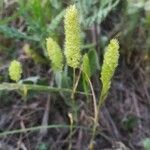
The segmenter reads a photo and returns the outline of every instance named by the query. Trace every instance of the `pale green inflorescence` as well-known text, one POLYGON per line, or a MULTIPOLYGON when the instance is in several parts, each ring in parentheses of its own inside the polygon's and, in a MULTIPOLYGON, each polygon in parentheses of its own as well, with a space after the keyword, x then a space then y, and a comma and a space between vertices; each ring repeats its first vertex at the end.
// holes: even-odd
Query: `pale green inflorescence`
POLYGON ((76 5, 72 5, 66 9, 65 18, 64 17, 65 34, 65 54, 67 62, 68 65, 74 68, 80 67, 79 66, 81 58, 80 47, 81 49, 81 42, 80 31, 79 16, 78 11, 75 6, 76 5))
POLYGON ((56 44, 56 40, 55 42, 52 38, 47 38, 46 41, 47 52, 48 56, 52 63, 52 67, 54 71, 61 71, 63 66, 63 55, 61 49, 57 43, 56 44))
POLYGON ((10 79, 11 79, 17 82, 18 81, 20 80, 22 72, 22 66, 20 62, 16 60, 13 60, 10 64, 9 69, 9 73, 10 79))
POLYGON ((119 43, 117 39, 112 39, 109 44, 107 48, 106 49, 106 53, 105 51, 104 57, 102 69, 101 74, 101 80, 103 85, 102 90, 102 96, 106 96, 107 93, 110 87, 111 81, 111 79, 114 74, 115 70, 118 65, 119 53, 119 43))

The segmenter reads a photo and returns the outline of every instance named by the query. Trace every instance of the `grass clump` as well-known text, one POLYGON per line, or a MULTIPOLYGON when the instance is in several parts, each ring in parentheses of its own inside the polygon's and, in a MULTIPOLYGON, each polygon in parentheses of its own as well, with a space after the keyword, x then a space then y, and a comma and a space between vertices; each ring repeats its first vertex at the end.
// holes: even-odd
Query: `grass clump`
MULTIPOLYGON (((97 125, 99 120, 98 119, 100 108, 104 102, 105 99, 108 93, 109 89, 111 85, 111 80, 118 64, 119 54, 119 43, 117 39, 112 39, 109 44, 106 50, 102 67, 101 75, 100 79, 102 82, 102 91, 99 97, 99 102, 97 99, 95 95, 94 90, 92 83, 90 79, 92 72, 90 65, 90 58, 86 52, 83 57, 82 59, 81 50, 81 39, 80 32, 81 32, 79 20, 80 17, 77 9, 75 5, 70 5, 66 10, 65 17, 64 17, 65 39, 65 48, 64 53, 66 60, 66 65, 64 60, 63 53, 60 46, 50 37, 46 39, 46 50, 48 57, 51 62, 52 69, 54 72, 57 71, 64 71, 63 68, 65 66, 70 66, 73 71, 73 82, 72 87, 70 98, 73 100, 71 105, 72 113, 69 112, 70 122, 70 143, 73 131, 73 126, 75 126, 77 122, 78 117, 75 98, 75 93, 78 93, 77 89, 80 78, 81 73, 85 74, 84 78, 90 85, 93 97, 94 115, 94 121, 93 126, 92 139, 90 145, 92 148, 92 144, 95 138, 97 125), (75 69, 79 68, 79 73, 77 77, 76 74, 75 69)), ((9 75, 11 79, 17 82, 21 79, 22 69, 20 62, 19 62, 15 60, 13 61, 12 61, 9 67, 9 75)), ((25 85, 23 86, 19 85, 21 89, 22 88, 26 89, 26 91, 33 86, 31 86, 25 85)), ((49 91, 54 89, 49 86, 45 86, 44 89, 49 91)), ((42 90, 42 86, 34 85, 34 89, 38 89, 42 90)), ((11 86, 5 84, 5 89, 7 89, 11 88, 12 90, 12 86, 11 86)), ((71 142, 69 146, 71 150, 72 145, 71 142)), ((18 89, 18 86, 14 86, 14 88, 18 89)), ((58 91, 61 92, 61 88, 60 90, 56 90, 58 91)), ((0 85, 1 89, 3 88, 0 85)))

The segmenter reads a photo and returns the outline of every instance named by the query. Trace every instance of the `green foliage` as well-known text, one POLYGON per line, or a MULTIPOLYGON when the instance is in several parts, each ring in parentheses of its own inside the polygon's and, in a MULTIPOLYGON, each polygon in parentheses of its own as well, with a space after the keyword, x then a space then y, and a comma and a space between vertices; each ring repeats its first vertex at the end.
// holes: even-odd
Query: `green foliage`
POLYGON ((48 145, 44 143, 42 143, 38 145, 38 150, 48 150, 48 145))
MULTIPOLYGON (((25 21, 25 25, 27 26, 27 29, 25 33, 23 33, 19 31, 15 28, 14 27, 10 27, 7 25, 6 24, 7 18, 5 19, 6 21, 0 21, 0 25, 2 25, 0 28, 0 32, 9 37, 14 38, 20 39, 20 38, 32 41, 32 40, 37 42, 41 41, 44 42, 45 38, 50 35, 54 35, 54 32, 58 27, 62 18, 63 18, 64 12, 61 7, 53 7, 53 3, 47 0, 46 0, 42 2, 38 0, 19 0, 17 1, 18 7, 16 14, 15 13, 13 18, 13 15, 11 21, 14 17, 16 18, 21 16, 24 21, 25 21), (59 14, 59 15, 56 14, 60 13, 59 14)), ((40 43, 41 45, 43 44, 41 43, 40 43)))
POLYGON ((57 29, 59 24, 60 24, 61 21, 64 16, 65 12, 63 9, 51 22, 51 23, 47 25, 47 33, 48 31, 49 35, 53 35, 54 33, 53 32, 57 29))
POLYGON ((123 13, 122 20, 123 27, 121 37, 123 42, 121 43, 126 43, 126 45, 130 45, 131 46, 127 47, 126 52, 133 51, 131 50, 141 51, 141 47, 139 50, 139 46, 143 45, 142 50, 143 51, 149 51, 150 45, 149 47, 150 35, 150 23, 149 15, 150 13, 149 2, 150 4, 149 0, 127 0, 126 5, 124 5, 124 9, 123 13), (138 33, 137 30, 137 29, 140 29, 138 33), (142 34, 142 39, 141 37, 142 34), (127 51, 128 50, 130 51, 127 51))
MULTIPOLYGON (((94 89, 90 80, 91 76, 96 74, 96 71, 100 69, 99 61, 99 57, 96 50, 90 50, 87 46, 85 49, 89 50, 82 58, 81 53, 81 34, 79 15, 77 7, 74 5, 69 6, 65 12, 62 8, 62 3, 59 1, 43 1, 43 3, 38 0, 25 1, 23 0, 18 2, 19 8, 19 13, 23 17, 27 27, 25 34, 19 31, 15 28, 2 25, 1 29, 2 33, 10 38, 24 39, 33 41, 38 44, 38 48, 44 48, 44 42, 46 38, 46 48, 46 49, 49 60, 52 62, 52 80, 55 79, 55 83, 58 87, 52 87, 48 85, 44 86, 38 84, 39 76, 29 78, 21 80, 19 83, 11 84, 13 83, 4 83, 0 84, 0 90, 17 90, 22 91, 24 96, 27 96, 29 90, 43 91, 52 92, 58 92, 62 95, 65 100, 67 99, 65 93, 69 93, 69 99, 73 100, 71 103, 69 100, 68 104, 71 108, 73 113, 72 120, 77 120, 77 112, 79 107, 75 101, 75 93, 83 94, 87 96, 89 91, 90 86, 93 96, 95 116, 94 123, 95 123, 94 128, 96 129, 99 107, 97 107, 96 97, 94 94, 94 89), (66 57, 66 65, 63 59, 63 54, 59 45, 51 38, 47 38, 52 35, 56 40, 60 37, 55 36, 54 31, 57 30, 63 16, 64 16, 65 40, 65 50, 64 54, 66 57), (85 92, 76 91, 78 87, 78 83, 80 80, 80 75, 84 75, 83 76, 83 83, 85 92), (76 76, 75 68, 79 68, 79 75, 76 76), (71 80, 73 78, 73 86, 70 86, 71 80), (74 71, 73 75, 70 75, 70 71, 74 71), (62 9, 57 12, 58 11, 54 9, 62 9), (63 67, 65 68, 63 71, 63 67), (70 69, 69 71, 66 69, 70 69)), ((101 96, 102 97, 106 96, 110 87, 112 77, 116 68, 118 64, 119 52, 119 44, 117 40, 113 38, 108 46, 105 53, 104 58, 101 75, 101 79, 103 86, 101 96)), ((85 26, 90 26, 95 23, 100 23, 114 7, 118 4, 119 0, 115 0, 114 4, 112 0, 110 1, 100 1, 102 2, 94 1, 78 1, 77 5, 82 5, 79 11, 84 10, 85 12, 85 26), (83 6, 87 6, 88 7, 94 5, 95 7, 97 3, 100 5, 98 9, 96 8, 93 13, 93 17, 89 19, 88 14, 87 8, 82 9, 83 6), (100 12, 97 14, 96 12, 100 12)), ((17 82, 20 80, 22 71, 21 65, 18 61, 13 61, 9 68, 9 74, 11 79, 17 82)), ((38 59, 38 61, 45 62, 40 55, 37 55, 35 51, 31 49, 28 44, 23 48, 27 56, 29 56, 34 59, 35 63, 38 59)))
POLYGON ((147 138, 143 140, 143 142, 144 150, 150 150, 150 138, 147 138))
POLYGON ((51 5, 56 9, 58 9, 62 7, 63 1, 57 0, 50 0, 51 5))
POLYGON ((17 30, 17 29, 13 27, 9 27, 6 25, 0 25, 0 33, 4 34, 6 37, 11 38, 18 39, 22 39, 37 41, 38 41, 39 43, 40 39, 39 40, 37 36, 28 36, 27 34, 17 30))
POLYGON ((135 128, 138 122, 138 118, 135 116, 130 116, 132 115, 128 116, 124 119, 123 120, 123 128, 128 131, 131 131, 132 132, 134 128, 135 128))
MULTIPOLYGON (((42 1, 36 0, 17 0, 16 3, 17 7, 15 12, 15 9, 12 14, 0 20, 0 33, 9 38, 20 40, 24 39, 30 41, 31 47, 35 46, 36 44, 35 54, 38 50, 36 49, 44 49, 45 38, 50 36, 56 39, 59 37, 57 36, 62 34, 61 30, 59 30, 63 27, 59 26, 61 22, 65 12, 64 9, 65 4, 70 4, 70 1, 67 2, 63 0, 62 1, 58 0, 46 0, 42 1), (19 19, 20 17, 23 22, 23 27, 25 24, 25 30, 21 30, 14 26, 11 26, 11 22, 12 22, 19 19)), ((81 21, 84 26, 89 27, 95 22, 97 23, 100 21, 92 21, 93 15, 99 15, 101 10, 102 10, 103 14, 105 13, 104 12, 102 8, 109 10, 115 8, 117 5, 118 1, 116 0, 114 2, 110 1, 100 1, 102 2, 85 0, 83 1, 73 1, 76 3, 81 15, 81 21), (96 4, 98 4, 96 9, 90 9, 96 4), (93 11, 92 15, 90 13, 90 11, 93 11)), ((108 15, 109 11, 106 11, 106 14, 108 15)), ((104 19, 106 16, 107 15, 103 15, 101 16, 105 16, 104 19)), ((40 52, 41 55, 44 52, 40 52)), ((101 17, 97 17, 96 18, 100 18, 101 17)))
POLYGON ((68 71, 64 70, 65 71, 55 71, 54 74, 55 81, 58 88, 68 88, 68 89, 72 87, 72 83, 71 79, 72 80, 70 75, 69 77, 68 71))
POLYGON ((90 66, 91 76, 95 74, 97 71, 98 70, 100 70, 99 57, 96 50, 94 48, 92 51, 91 49, 88 53, 89 61, 90 66))
MULTIPOLYGON (((102 55, 103 49, 108 40, 114 36, 119 38, 122 45, 125 44, 125 53, 127 49, 134 50, 150 50, 150 0, 128 0, 124 1, 118 0, 45 0, 16 0, 16 7, 11 14, 9 7, 6 13, 3 14, 3 0, 0 3, 0 53, 1 59, 5 59, 4 52, 6 55, 6 47, 8 52, 6 56, 11 55, 14 59, 14 53, 28 65, 35 65, 32 72, 27 74, 28 77, 20 80, 22 71, 20 63, 13 61, 9 67, 9 78, 18 83, 0 83, 0 98, 8 101, 12 100, 7 91, 14 90, 23 92, 23 96, 29 95, 28 91, 33 92, 33 91, 40 92, 54 93, 55 92, 59 93, 69 108, 65 112, 70 111, 83 107, 78 105, 79 100, 74 104, 70 101, 72 93, 76 94, 76 93, 85 95, 91 100, 91 93, 93 94, 88 80, 92 79, 91 85, 96 76, 98 71, 102 68, 101 73, 102 89, 100 97, 100 104, 103 104, 108 93, 115 70, 118 64, 119 54, 119 44, 117 40, 112 40, 106 49, 104 56, 103 67, 99 62, 99 56, 95 47, 100 47, 100 52, 102 55), (48 57, 52 63, 52 73, 48 71, 48 66, 49 64, 44 56, 46 49, 47 51, 48 57), (88 42, 92 40, 93 42, 93 33, 96 37, 96 43, 90 43, 86 45, 81 45, 82 41, 88 42), (64 47, 64 33, 62 21, 65 14, 65 33, 66 39, 64 47), (79 78, 79 86, 72 90, 72 83, 78 84, 75 80, 79 78), (64 8, 72 2, 76 2, 76 8, 72 5, 66 10, 64 8), (48 36, 53 38, 48 40, 47 49, 45 47, 45 40, 48 36), (12 47, 7 41, 3 46, 3 39, 6 39, 11 43, 15 42, 12 47), (67 61, 63 61, 63 46, 64 48, 65 54, 67 61), (72 68, 68 67, 68 65, 74 68, 78 68, 72 76, 72 68), (54 85, 50 86, 48 81, 54 81, 54 85), (35 63, 28 61, 29 57, 33 59, 35 63), (116 36, 115 30, 119 28, 119 32, 116 36), (40 70, 44 65, 44 73, 40 70), (59 41, 60 47, 54 40, 59 41), (44 75, 45 71, 47 71, 49 75, 44 75), (117 26, 119 21, 121 28, 117 26), (102 30, 105 28, 112 31, 102 30), (80 30, 80 23, 83 30, 80 30), (85 55, 82 58, 81 53, 85 55), (84 92, 78 91, 84 89, 84 92), (112 13, 112 17, 108 15, 112 13), (10 49, 14 49, 10 53, 10 49), (79 73, 81 70, 81 78, 79 73), (121 3, 123 6, 119 7, 121 3), (81 40, 81 36, 84 38, 81 40), (76 79, 72 81, 74 77, 76 79), (3 90, 7 90, 4 93, 3 90), (112 27, 107 27, 107 25, 112 27), (29 43, 24 45, 24 43, 29 43)), ((132 131, 137 124, 138 120, 135 116, 129 116, 123 120, 123 128, 128 131, 132 131)), ((22 133, 42 129, 38 127, 37 129, 28 128, 10 132, 1 133, 0 136, 6 136, 7 134, 22 133)), ((145 150, 150 150, 150 138, 143 139, 143 145, 145 150)), ((41 150, 49 149, 45 143, 41 143, 37 149, 41 150)), ((2 73, 0 77, 1 82, 8 81, 7 76, 2 73)), ((3 67, 3 60, 0 63, 0 71, 6 70, 3 67)), ((95 106, 98 112, 100 108, 97 104, 99 102, 95 100, 95 106)), ((98 123, 98 120, 95 116, 95 130, 98 123)), ((57 128, 60 126, 54 126, 51 128, 57 128)), ((86 98, 82 96, 84 102, 86 98)), ((142 73, 144 67, 142 65, 142 73)), ((67 120, 66 115, 64 120, 67 120)))
POLYGON ((90 50, 90 51, 84 54, 82 62, 82 70, 85 74, 86 72, 86 74, 89 78, 97 72, 97 70, 100 70, 99 59, 98 60, 98 55, 96 51, 97 50, 90 50))
POLYGON ((83 78, 82 81, 84 90, 87 94, 89 91, 89 85, 88 81, 91 76, 91 71, 89 59, 87 52, 86 55, 85 53, 83 57, 82 68, 82 72, 83 70, 82 77, 83 78))
MULTIPOLYGON (((81 61, 81 42, 79 17, 78 11, 75 5, 72 5, 66 9, 64 20, 65 30, 65 53, 67 65, 75 68, 79 67, 81 62, 82 62, 82 70, 86 76, 83 75, 83 79, 84 89, 88 89, 87 81, 89 80, 91 76, 95 74, 98 69, 100 68, 98 56, 96 50, 91 50, 83 56, 83 60, 81 61), (86 79, 88 76, 88 80, 86 79)), ((50 7, 57 8, 57 9, 63 7, 59 1, 55 1, 52 5, 51 2, 46 1, 42 3, 37 0, 31 0, 28 4, 24 1, 18 1, 19 7, 19 12, 24 18, 27 24, 28 24, 27 29, 27 33, 35 33, 34 36, 40 38, 36 41, 41 41, 41 44, 45 35, 49 34, 54 31, 60 22, 64 14, 64 11, 61 11, 53 20, 48 26, 48 22, 47 17, 48 12, 51 19, 51 12, 46 8, 50 7), (43 13, 43 9, 45 9, 45 13, 43 13)), ((102 92, 102 97, 106 95, 110 87, 110 83, 116 67, 118 63, 119 52, 118 54, 119 45, 117 40, 111 40, 110 44, 108 47, 104 57, 104 62, 102 68, 101 76, 101 80, 103 85, 102 92)), ((60 47, 52 38, 48 38, 46 42, 46 48, 49 59, 51 60, 57 86, 61 88, 63 84, 63 81, 67 83, 69 81, 68 74, 59 72, 61 69, 61 72, 64 64, 65 66, 63 59, 63 55, 60 47)), ((25 35, 21 32, 18 32, 16 28, 11 28, 3 27, 3 33, 11 37, 33 39, 32 37, 25 35)), ((100 8, 107 8, 107 12, 106 10, 105 14, 103 9, 103 15, 98 18, 97 23, 107 14, 113 7, 117 5, 118 1, 116 1, 113 4, 112 1, 100 1, 100 8)), ((26 54, 34 59, 35 61, 40 60, 44 62, 45 61, 31 49, 30 49, 29 45, 25 45, 23 48, 26 54)), ((82 6, 86 2, 86 6, 88 7, 98 2, 94 2, 83 1, 82 6)), ((10 77, 13 71, 9 71, 10 77)), ((81 4, 78 0, 77 4, 81 4)), ((17 82, 20 79, 16 79, 17 82)))
POLYGON ((104 20, 111 10, 115 8, 119 2, 119 0, 100 0, 102 1, 96 0, 76 0, 77 6, 79 8, 81 16, 81 21, 84 27, 86 28, 91 27, 94 23, 99 24, 104 20))
POLYGON ((27 56, 28 57, 33 59, 35 63, 46 64, 47 63, 43 57, 34 50, 32 48, 31 49, 29 44, 25 44, 23 47, 23 49, 24 51, 27 56))
POLYGON ((96 74, 97 70, 100 70, 99 59, 98 60, 98 55, 96 51, 97 50, 90 50, 88 53, 84 54, 83 58, 82 67, 83 71, 82 76, 82 82, 84 90, 88 95, 89 91, 89 81, 88 81, 91 77, 92 76, 96 74))
POLYGON ((91 76, 90 64, 88 55, 86 54, 85 53, 83 57, 82 68, 83 72, 89 77, 91 76))
POLYGON ((146 5, 145 0, 135 0, 137 1, 133 0, 127 0, 128 2, 127 12, 130 14, 132 14, 136 13, 144 7, 145 7, 145 3, 146 5))
MULTIPOLYGON (((74 4, 66 9, 65 17, 64 21, 65 27, 65 37, 66 35, 65 44, 65 54, 67 62, 68 65, 74 68, 77 68, 81 62, 81 55, 80 51, 81 45, 80 31, 79 18, 78 10, 76 8, 74 4)), ((34 30, 36 30, 37 24, 41 29, 44 27, 40 27, 47 25, 47 20, 45 20, 46 15, 44 15, 42 10, 45 5, 46 7, 47 2, 46 0, 44 4, 36 0, 32 0, 27 5, 24 1, 20 2, 19 1, 20 14, 27 18, 26 21, 28 23, 30 30, 34 25, 34 30), (22 8, 25 7, 24 9, 22 8), (30 12, 30 17, 29 15, 30 12)), ((106 95, 110 86, 110 81, 114 73, 114 70, 117 65, 117 62, 113 62, 120 56, 112 54, 115 53, 115 49, 120 48, 116 46, 118 41, 112 40, 110 44, 104 57, 104 64, 102 68, 101 78, 103 86, 102 92, 102 96, 106 95), (114 61, 107 63, 107 59, 108 61, 110 56, 112 56, 114 61), (109 51, 113 52, 109 54, 109 51)), ((61 50, 61 49, 55 41, 50 38, 48 39, 47 40, 47 53, 49 58, 52 62, 53 71, 54 70, 62 70, 63 62, 63 56, 61 50)), ((95 50, 91 50, 86 54, 85 55, 84 54, 82 67, 83 71, 89 78, 99 70, 99 62, 97 54, 95 50)), ((64 14, 63 10, 51 23, 47 28, 50 32, 54 30, 55 30, 55 28, 59 23, 61 19, 64 14)), ((56 73, 56 78, 57 84, 60 88, 62 84, 61 82, 62 78, 62 74, 56 73)), ((112 1, 110 2, 106 1, 102 1, 99 6, 104 7, 108 6, 112 8, 112 1)), ((19 35, 17 31, 16 31, 9 34, 11 37, 11 34, 15 36, 15 32, 17 34, 16 37, 23 37, 19 35)), ((32 56, 32 51, 28 50, 31 48, 26 48, 28 54, 32 56)), ((55 5, 59 5, 58 9, 60 7, 62 6, 60 5, 56 2, 56 3, 53 7, 58 7, 55 5)), ((89 4, 86 0, 88 6, 92 5, 94 3, 89 2, 89 4)), ((41 37, 37 36, 40 41, 41 37)), ((84 87, 86 85, 84 80, 84 87)), ((34 56, 37 56, 35 52, 34 56)), ((116 4, 117 3, 113 3, 113 5, 116 4)), ((38 32, 35 31, 37 35, 38 32)), ((9 30, 5 31, 8 32, 9 30)), ((83 78, 85 78, 84 75, 83 78)))

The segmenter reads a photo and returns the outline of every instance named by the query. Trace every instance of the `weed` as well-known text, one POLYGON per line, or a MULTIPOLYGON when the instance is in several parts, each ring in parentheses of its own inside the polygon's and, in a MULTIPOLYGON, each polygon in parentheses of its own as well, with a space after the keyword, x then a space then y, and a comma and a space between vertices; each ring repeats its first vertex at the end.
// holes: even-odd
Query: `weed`
MULTIPOLYGON (((62 51, 60 47, 53 38, 49 36, 46 40, 46 50, 48 58, 51 62, 53 72, 57 74, 57 71, 61 71, 61 73, 65 72, 64 68, 69 66, 73 71, 73 79, 72 90, 68 89, 58 88, 47 86, 43 86, 36 84, 33 85, 21 83, 4 83, 0 84, 0 90, 17 90, 24 91, 26 96, 29 90, 47 91, 64 92, 71 92, 71 97, 70 95, 72 101, 71 108, 72 113, 69 112, 70 126, 70 140, 73 132, 74 125, 75 127, 77 122, 78 117, 75 98, 75 94, 77 93, 89 95, 89 93, 77 91, 78 84, 80 80, 81 74, 83 74, 83 80, 88 83, 90 88, 92 92, 93 99, 94 113, 94 122, 93 126, 92 137, 90 145, 91 148, 95 137, 97 125, 98 125, 98 118, 99 112, 101 107, 104 103, 110 87, 111 85, 111 80, 114 74, 116 68, 118 64, 119 54, 119 44, 118 40, 114 39, 111 40, 110 43, 106 49, 101 73, 102 89, 100 96, 99 101, 97 99, 94 92, 94 88, 90 79, 91 75, 95 72, 94 67, 97 69, 99 66, 96 64, 95 66, 91 66, 91 58, 97 63, 97 58, 93 50, 89 53, 85 53, 83 58, 81 52, 81 37, 80 32, 81 32, 79 19, 80 17, 77 9, 75 5, 70 5, 66 10, 64 19, 65 37, 65 46, 64 55, 63 55, 62 51), (76 69, 80 69, 77 77, 76 75, 76 69), (65 62, 63 56, 65 55, 66 63, 65 62)), ((31 9, 32 19, 28 19, 27 21, 30 25, 30 29, 31 33, 36 31, 36 34, 45 33, 43 26, 45 26, 44 14, 42 12, 42 7, 39 1, 33 0, 26 9, 31 9), (34 22, 31 20, 34 19, 34 22)), ((9 72, 10 78, 16 82, 20 81, 22 71, 21 64, 17 61, 12 61, 9 67, 9 72)), ((10 35, 18 34, 22 39, 23 35, 28 38, 30 37, 14 30, 10 30, 13 31, 10 35)), ((26 51, 29 55, 33 54, 29 47, 26 47, 26 51)), ((36 37, 40 37, 38 41, 43 42, 44 34, 36 37)), ((25 5, 21 1, 19 6, 25 5)), ((20 13, 27 15, 24 11, 20 13)), ((71 139, 69 147, 71 150, 71 139)), ((58 21, 61 17, 61 14, 58 18, 58 21)), ((8 135, 9 131, 3 134, 5 135, 7 133, 8 135)), ((50 30, 55 29, 52 27, 48 27, 52 29, 50 30)), ((16 133, 19 131, 15 131, 12 133, 16 133)), ((33 129, 35 128, 30 128, 33 129)))

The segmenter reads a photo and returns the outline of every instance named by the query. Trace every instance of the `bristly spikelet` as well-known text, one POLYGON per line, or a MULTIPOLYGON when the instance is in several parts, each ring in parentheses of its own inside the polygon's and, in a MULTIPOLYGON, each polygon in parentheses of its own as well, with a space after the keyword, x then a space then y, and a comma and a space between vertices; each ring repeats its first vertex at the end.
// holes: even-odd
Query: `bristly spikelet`
POLYGON ((107 48, 106 49, 106 53, 105 51, 104 57, 102 69, 101 74, 101 80, 103 85, 102 90, 102 96, 106 96, 107 93, 110 87, 111 81, 111 79, 114 74, 115 70, 118 65, 119 53, 119 43, 117 39, 112 39, 109 44, 107 48))
POLYGON ((20 80, 22 72, 22 66, 20 62, 16 60, 13 60, 10 64, 9 69, 9 73, 10 79, 11 79, 17 82, 18 81, 20 80))
POLYGON ((75 6, 76 5, 72 5, 66 9, 65 18, 64 17, 65 34, 65 54, 67 62, 68 65, 74 68, 77 68, 79 66, 81 58, 80 47, 81 49, 81 42, 80 31, 79 16, 78 11, 75 6))
POLYGON ((54 71, 61 71, 63 66, 63 55, 61 49, 57 43, 56 44, 56 40, 55 42, 52 38, 47 38, 46 40, 46 44, 47 52, 48 56, 52 63, 52 67, 54 71))

